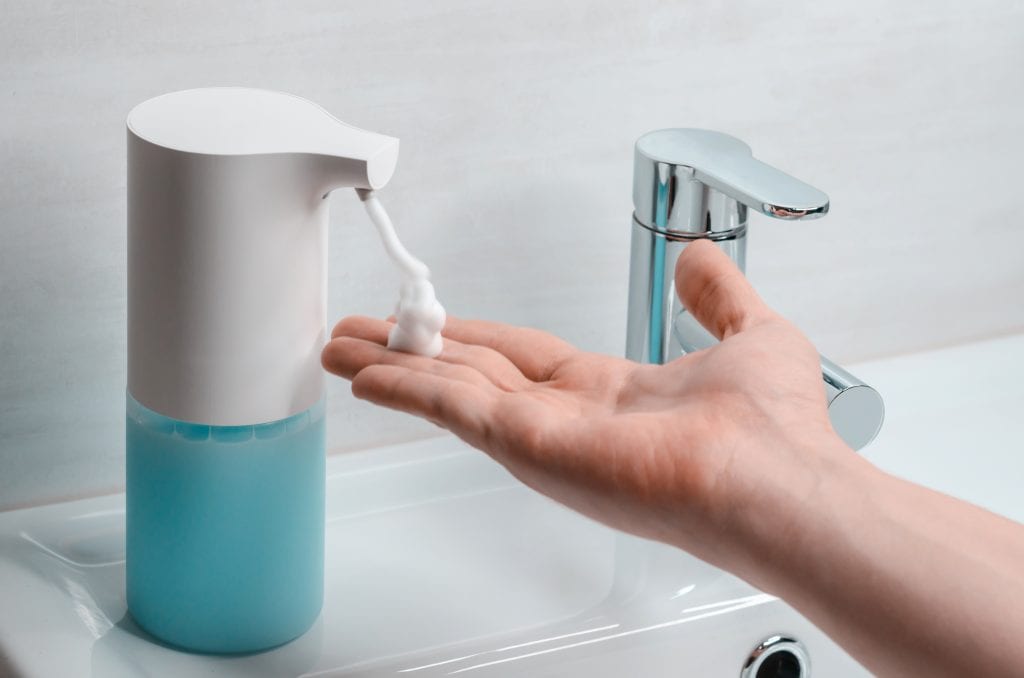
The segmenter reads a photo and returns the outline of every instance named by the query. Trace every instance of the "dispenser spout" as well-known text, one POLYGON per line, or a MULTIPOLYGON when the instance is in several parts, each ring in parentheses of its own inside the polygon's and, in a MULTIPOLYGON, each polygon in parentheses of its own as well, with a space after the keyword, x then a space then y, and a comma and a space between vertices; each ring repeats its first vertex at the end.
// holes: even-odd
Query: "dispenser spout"
POLYGON ((128 129, 138 137, 162 148, 194 154, 228 156, 305 156, 312 171, 312 183, 326 192, 338 187, 381 188, 391 179, 397 162, 399 139, 358 128, 339 120, 317 104, 296 96, 273 91, 234 87, 219 87, 188 90, 171 93, 143 102, 129 114, 128 129))
POLYGON ((350 187, 375 190, 384 187, 392 177, 396 166, 399 148, 399 139, 363 130, 346 124, 330 116, 335 126, 330 135, 324 134, 322 141, 324 148, 318 155, 324 156, 325 178, 329 184, 329 188, 350 187))

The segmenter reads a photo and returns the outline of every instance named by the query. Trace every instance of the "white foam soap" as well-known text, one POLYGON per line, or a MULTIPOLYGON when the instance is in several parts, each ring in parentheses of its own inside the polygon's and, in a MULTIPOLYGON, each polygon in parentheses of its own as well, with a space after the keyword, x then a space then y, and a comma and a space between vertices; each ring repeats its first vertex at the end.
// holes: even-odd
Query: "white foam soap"
POLYGON ((400 241, 390 219, 373 190, 356 189, 371 220, 377 228, 386 252, 403 274, 399 300, 396 309, 396 324, 390 332, 387 345, 389 349, 431 357, 435 357, 441 353, 443 346, 441 332, 446 320, 445 310, 436 298, 434 288, 429 280, 430 272, 427 266, 409 253, 400 241))

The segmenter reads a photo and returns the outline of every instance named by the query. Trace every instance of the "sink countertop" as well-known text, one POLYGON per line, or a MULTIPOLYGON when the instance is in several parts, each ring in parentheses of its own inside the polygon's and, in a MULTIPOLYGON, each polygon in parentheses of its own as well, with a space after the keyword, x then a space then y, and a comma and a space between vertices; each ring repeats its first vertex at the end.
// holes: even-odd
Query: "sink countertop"
POLYGON ((1019 489, 1024 473, 1024 445, 1017 425, 1024 410, 1024 333, 927 352, 904 355, 857 365, 856 374, 881 392, 886 402, 885 422, 877 439, 863 451, 865 456, 884 470, 976 504, 1024 523, 1024 496, 1019 489))

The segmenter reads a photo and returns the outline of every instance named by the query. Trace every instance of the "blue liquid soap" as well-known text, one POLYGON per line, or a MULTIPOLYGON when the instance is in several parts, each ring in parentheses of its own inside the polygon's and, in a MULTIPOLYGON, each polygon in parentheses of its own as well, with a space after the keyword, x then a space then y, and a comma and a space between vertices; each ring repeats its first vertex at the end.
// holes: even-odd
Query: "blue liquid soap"
POLYGON ((239 653, 263 650, 290 641, 308 630, 320 612, 323 593, 325 461, 324 401, 287 419, 249 426, 210 426, 173 420, 146 408, 127 396, 127 605, 134 619, 145 630, 168 644, 207 653, 239 653))

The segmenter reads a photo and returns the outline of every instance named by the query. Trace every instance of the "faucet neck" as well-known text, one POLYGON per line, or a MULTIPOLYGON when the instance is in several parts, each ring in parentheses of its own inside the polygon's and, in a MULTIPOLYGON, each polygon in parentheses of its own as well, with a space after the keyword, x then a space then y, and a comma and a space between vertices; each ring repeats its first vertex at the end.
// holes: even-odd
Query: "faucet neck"
POLYGON ((702 239, 711 240, 744 271, 746 255, 746 224, 742 223, 727 231, 692 233, 676 231, 664 231, 648 227, 634 215, 632 223, 626 352, 626 357, 637 362, 661 364, 669 362, 687 352, 710 346, 713 342, 709 334, 706 341, 694 342, 694 329, 699 336, 701 329, 695 322, 684 332, 679 332, 678 321, 690 317, 684 310, 675 291, 674 275, 677 258, 691 242, 702 239))
POLYGON ((638 225, 673 240, 690 240, 706 238, 718 241, 743 237, 747 228, 748 210, 747 205, 695 179, 693 168, 661 162, 649 163, 644 162, 637 165, 634 181, 635 210, 634 219, 638 225))

